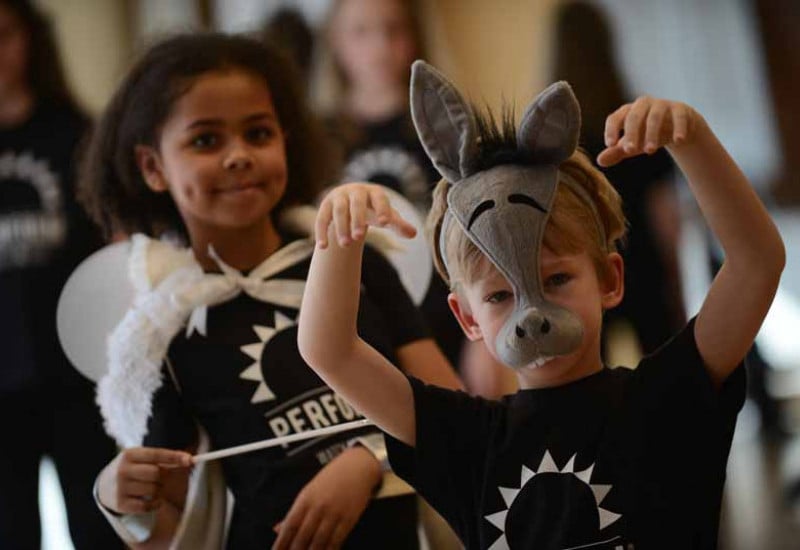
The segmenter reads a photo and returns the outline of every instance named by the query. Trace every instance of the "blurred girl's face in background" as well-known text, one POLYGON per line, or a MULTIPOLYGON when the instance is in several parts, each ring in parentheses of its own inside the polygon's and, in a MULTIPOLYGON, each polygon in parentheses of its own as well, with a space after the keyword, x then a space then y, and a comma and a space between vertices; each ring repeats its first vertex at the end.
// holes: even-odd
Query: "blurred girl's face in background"
POLYGON ((176 204, 193 242, 198 239, 212 241, 222 232, 241 229, 258 229, 271 223, 269 215, 286 190, 287 170, 284 134, 267 85, 262 78, 241 70, 206 72, 195 79, 186 93, 176 100, 163 126, 158 148, 137 146, 137 160, 148 185, 157 192, 169 192, 176 204))
POLYGON ((28 59, 28 35, 18 15, 4 3, 0 2, 0 97, 23 86, 25 82, 28 59))
POLYGON ((331 26, 331 41, 335 60, 343 71, 348 86, 379 90, 406 85, 410 65, 415 55, 416 46, 407 5, 401 0, 341 0, 335 10, 331 26))

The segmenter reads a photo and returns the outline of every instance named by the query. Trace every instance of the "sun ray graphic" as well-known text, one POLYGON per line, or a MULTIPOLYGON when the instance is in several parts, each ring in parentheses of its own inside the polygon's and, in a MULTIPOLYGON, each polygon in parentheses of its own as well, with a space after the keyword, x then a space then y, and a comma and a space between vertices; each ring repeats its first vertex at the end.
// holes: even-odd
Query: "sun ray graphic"
POLYGON ((258 386, 251 399, 252 404, 269 401, 275 399, 275 395, 264 380, 261 359, 264 348, 271 339, 278 333, 296 324, 296 320, 292 319, 277 311, 274 314, 274 320, 273 327, 254 325, 253 329, 258 337, 259 341, 255 343, 242 346, 240 349, 246 355, 254 359, 254 363, 249 366, 240 374, 240 378, 247 380, 258 382, 258 386))
POLYGON ((558 468, 550 453, 546 450, 538 469, 534 471, 523 465, 521 471, 519 488, 497 487, 506 505, 506 509, 485 516, 485 519, 502 531, 501 536, 490 546, 489 550, 508 550, 509 546, 505 531, 506 521, 507 516, 516 498, 528 482, 534 479, 536 475, 547 473, 557 473, 565 475, 572 475, 589 487, 594 496, 598 511, 599 521, 599 529, 602 530, 619 519, 621 515, 599 507, 601 503, 611 489, 612 485, 590 483, 591 474, 594 468, 594 463, 584 470, 576 472, 574 466, 576 455, 572 456, 562 470, 558 468))
POLYGON ((410 153, 399 147, 388 147, 378 146, 358 153, 350 160, 345 168, 345 176, 342 181, 369 181, 377 175, 386 175, 396 178, 406 193, 424 192, 427 188, 427 177, 422 169, 410 153))

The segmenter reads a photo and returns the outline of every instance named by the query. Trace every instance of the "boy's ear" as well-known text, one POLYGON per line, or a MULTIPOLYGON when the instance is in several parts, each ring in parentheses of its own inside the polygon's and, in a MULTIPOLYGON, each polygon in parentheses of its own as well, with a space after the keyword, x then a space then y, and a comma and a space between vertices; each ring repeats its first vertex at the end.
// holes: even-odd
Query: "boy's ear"
POLYGON ((602 307, 606 310, 617 306, 621 302, 624 295, 624 262, 620 254, 615 251, 607 255, 605 276, 601 278, 600 285, 602 295, 601 299, 602 307))
POLYGON ((476 341, 481 340, 483 336, 480 328, 473 316, 470 308, 465 298, 461 297, 456 292, 451 292, 447 298, 450 308, 466 336, 471 341, 476 341))
POLYGON ((167 181, 164 176, 160 158, 157 152, 153 147, 145 145, 136 145, 134 150, 136 162, 140 172, 148 187, 155 192, 166 192, 168 189, 167 181))

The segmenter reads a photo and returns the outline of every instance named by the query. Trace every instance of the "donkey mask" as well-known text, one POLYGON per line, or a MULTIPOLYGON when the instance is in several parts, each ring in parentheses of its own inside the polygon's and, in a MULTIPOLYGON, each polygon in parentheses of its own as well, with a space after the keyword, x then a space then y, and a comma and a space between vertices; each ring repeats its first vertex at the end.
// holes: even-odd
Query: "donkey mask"
MULTIPOLYGON (((423 61, 416 61, 412 66, 411 89, 411 114, 419 137, 429 157, 442 176, 452 184, 447 197, 448 208, 442 223, 439 244, 440 253, 446 266, 444 239, 449 224, 456 223, 510 283, 514 291, 515 308, 500 330, 494 343, 498 357, 510 367, 539 366, 548 358, 569 353, 577 349, 582 339, 583 327, 578 317, 569 311, 545 300, 540 271, 540 249, 547 220, 556 194, 559 164, 571 156, 577 146, 580 127, 580 109, 572 90, 566 82, 558 82, 545 89, 526 109, 516 135, 517 148, 533 161, 528 165, 503 164, 483 171, 474 169, 478 147, 476 123, 471 108, 458 91, 441 73, 423 61)), ((583 189, 569 185, 594 209, 593 204, 583 189)))

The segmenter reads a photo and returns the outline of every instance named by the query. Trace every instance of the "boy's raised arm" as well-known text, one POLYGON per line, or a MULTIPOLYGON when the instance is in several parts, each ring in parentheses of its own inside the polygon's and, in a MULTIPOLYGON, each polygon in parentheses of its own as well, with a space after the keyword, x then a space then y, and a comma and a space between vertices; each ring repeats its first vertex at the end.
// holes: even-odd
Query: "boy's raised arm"
POLYGON ((686 177, 707 222, 718 239, 725 253, 724 263, 714 279, 696 320, 695 333, 698 348, 715 382, 720 385, 734 368, 740 363, 751 346, 773 300, 785 262, 785 249, 780 236, 766 209, 741 171, 719 142, 704 120, 699 115, 694 143, 677 144, 668 148, 686 177))
POLYGON ((356 327, 361 279, 361 262, 367 224, 394 226, 400 233, 413 235, 414 229, 400 218, 390 207, 383 194, 374 190, 370 186, 354 184, 333 189, 321 204, 317 225, 317 244, 308 276, 299 320, 298 343, 300 354, 325 382, 363 414, 385 431, 406 444, 413 445, 415 441, 415 420, 413 394, 407 378, 380 354, 358 336, 356 327))
POLYGON ((685 104, 643 97, 613 113, 606 123, 606 149, 597 160, 602 164, 612 164, 626 157, 645 152, 650 153, 662 145, 666 146, 686 177, 707 223, 718 239, 725 253, 724 263, 714 280, 696 319, 695 336, 699 351, 715 384, 720 385, 742 360, 752 344, 774 297, 785 262, 785 250, 780 236, 766 209, 739 168, 725 150, 702 116, 685 104))

